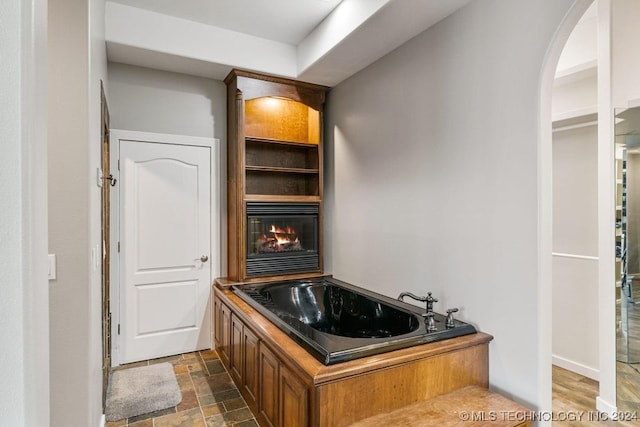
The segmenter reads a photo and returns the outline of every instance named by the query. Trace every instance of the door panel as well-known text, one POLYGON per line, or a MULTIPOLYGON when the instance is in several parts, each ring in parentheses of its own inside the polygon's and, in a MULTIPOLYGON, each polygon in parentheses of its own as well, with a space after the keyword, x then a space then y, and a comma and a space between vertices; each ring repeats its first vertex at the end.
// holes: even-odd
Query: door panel
POLYGON ((126 363, 151 358, 192 351, 210 347, 209 299, 211 278, 210 243, 211 227, 210 148, 206 147, 135 141, 120 140, 120 229, 122 285, 121 300, 121 337, 122 349, 121 362, 126 363))
POLYGON ((138 327, 138 333, 142 335, 162 332, 172 330, 176 331, 189 328, 197 328, 197 311, 193 309, 197 304, 197 281, 162 283, 138 286, 136 287, 137 293, 136 299, 138 303, 137 311, 139 320, 138 327), (158 306, 172 308, 169 310, 158 310, 158 306))

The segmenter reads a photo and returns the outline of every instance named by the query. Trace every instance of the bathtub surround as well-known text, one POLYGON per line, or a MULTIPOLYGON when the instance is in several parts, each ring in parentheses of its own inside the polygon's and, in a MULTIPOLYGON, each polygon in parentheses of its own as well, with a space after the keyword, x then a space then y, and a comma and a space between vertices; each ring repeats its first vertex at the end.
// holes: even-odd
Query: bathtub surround
POLYGON ((420 400, 426 399, 470 385, 488 388, 488 347, 492 337, 482 332, 325 366, 289 336, 234 293, 226 280, 217 279, 214 289, 215 338, 217 351, 243 396, 261 424, 278 426, 285 425, 320 427, 342 427, 364 418, 397 409, 420 400))

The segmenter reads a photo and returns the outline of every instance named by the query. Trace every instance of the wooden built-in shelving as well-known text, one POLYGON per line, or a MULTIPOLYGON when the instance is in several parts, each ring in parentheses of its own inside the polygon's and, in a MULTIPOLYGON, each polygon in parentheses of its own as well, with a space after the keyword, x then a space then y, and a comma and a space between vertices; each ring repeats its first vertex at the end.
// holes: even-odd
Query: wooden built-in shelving
MULTIPOLYGON (((226 77, 228 106, 228 276, 235 280, 246 280, 246 202, 317 202, 320 207, 320 219, 322 219, 323 178, 322 169, 322 113, 327 87, 287 79, 234 70, 226 77)), ((322 239, 320 235, 320 249, 322 249, 322 239)))
POLYGON ((319 169, 314 169, 292 168, 282 167, 260 166, 246 166, 245 170, 248 171, 269 172, 288 173, 316 174, 319 173, 319 169))

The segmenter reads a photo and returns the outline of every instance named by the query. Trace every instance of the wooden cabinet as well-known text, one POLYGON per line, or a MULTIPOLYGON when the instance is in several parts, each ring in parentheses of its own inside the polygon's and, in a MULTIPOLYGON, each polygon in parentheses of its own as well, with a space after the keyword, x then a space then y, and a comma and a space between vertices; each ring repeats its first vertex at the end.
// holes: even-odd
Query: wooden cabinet
POLYGON ((231 291, 216 286, 214 300, 217 321, 222 321, 215 328, 220 357, 261 426, 287 426, 342 427, 371 416, 392 411, 418 401, 428 399, 470 385, 476 385, 486 389, 488 385, 488 346, 491 336, 480 333, 377 355, 328 366, 322 364, 288 336, 231 291))
POLYGON ((233 379, 238 383, 242 384, 243 380, 244 358, 243 350, 244 336, 244 325, 235 314, 231 314, 231 329, 229 363, 230 373, 233 379))
POLYGON ((231 313, 229 307, 219 300, 214 300, 214 304, 215 336, 214 340, 216 344, 216 348, 222 361, 228 364, 230 356, 231 340, 231 333, 230 329, 231 323, 231 313))
POLYGON ((248 396, 248 400, 257 401, 259 381, 259 341, 255 334, 248 328, 245 327, 243 333, 243 358, 244 362, 243 381, 242 383, 245 394, 248 396))
POLYGON ((217 298, 214 298, 214 340, 220 359, 226 366, 232 378, 244 392, 247 401, 256 403, 258 392, 258 355, 259 341, 255 334, 233 313, 229 306, 217 298))
POLYGON ((307 423, 308 403, 308 391, 303 381, 284 365, 266 345, 261 343, 256 334, 220 299, 214 298, 215 321, 215 340, 220 357, 251 409, 258 414, 262 425, 275 426, 302 426, 307 423))
POLYGON ((303 426, 308 424, 308 390, 304 383, 295 375, 284 366, 280 366, 278 389, 279 413, 280 425, 287 427, 294 427, 303 426))
POLYGON ((236 70, 234 70, 226 77, 228 110, 227 189, 228 205, 228 278, 241 281, 248 279, 246 268, 247 245, 246 202, 317 202, 320 206, 320 219, 322 215, 323 162, 322 157, 322 113, 327 87, 236 70))
POLYGON ((267 423, 267 425, 276 426, 280 425, 278 417, 278 381, 280 364, 272 352, 265 346, 260 346, 259 355, 260 380, 259 393, 259 413, 267 423))
POLYGON ((245 148, 246 161, 245 170, 246 199, 281 199, 294 200, 298 197, 305 200, 320 200, 320 193, 319 144, 280 141, 254 137, 247 137, 245 148))
POLYGON ((294 374, 265 346, 260 346, 260 403, 259 408, 260 414, 269 425, 288 427, 296 427, 308 425, 308 390, 306 385, 294 374))

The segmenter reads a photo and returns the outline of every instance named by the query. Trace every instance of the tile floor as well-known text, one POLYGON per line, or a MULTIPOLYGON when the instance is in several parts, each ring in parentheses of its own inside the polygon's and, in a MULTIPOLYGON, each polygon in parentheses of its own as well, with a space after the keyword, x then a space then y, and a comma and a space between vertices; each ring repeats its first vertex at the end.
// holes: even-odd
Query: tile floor
POLYGON ((108 422, 105 427, 223 427, 227 426, 242 427, 258 427, 257 422, 218 357, 217 352, 208 350, 123 365, 116 369, 124 369, 156 363, 168 362, 172 364, 182 393, 182 401, 175 407, 118 421, 108 422))
MULTIPOLYGON (((217 352, 207 350, 145 361, 124 365, 116 369, 125 369, 157 363, 168 362, 172 364, 182 393, 182 401, 175 407, 127 419, 107 423, 106 427, 258 427, 257 422, 218 357, 217 352)), ((595 411, 595 397, 597 393, 597 382, 554 366, 553 371, 553 411, 595 411)), ((609 423, 605 422, 592 424, 556 422, 552 425, 572 426, 598 425, 638 426, 640 423, 609 423)))

